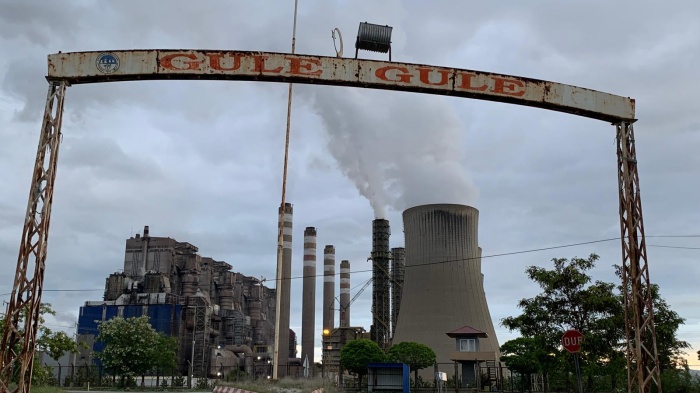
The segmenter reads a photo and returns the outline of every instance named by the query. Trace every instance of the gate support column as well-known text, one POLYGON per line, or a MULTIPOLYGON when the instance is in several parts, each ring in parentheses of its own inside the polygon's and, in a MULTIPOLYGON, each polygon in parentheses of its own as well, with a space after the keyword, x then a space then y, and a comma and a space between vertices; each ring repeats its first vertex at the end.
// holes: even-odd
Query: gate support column
POLYGON ((33 369, 33 363, 40 312, 50 218, 59 147, 61 138, 61 128, 64 100, 67 82, 50 82, 32 180, 30 187, 28 204, 20 246, 13 288, 7 310, 6 321, 0 346, 0 392, 9 391, 9 385, 13 375, 19 375, 17 393, 29 393, 33 369))
POLYGON ((650 393, 652 386, 656 386, 661 393, 660 374, 653 313, 653 300, 648 265, 641 204, 639 180, 633 127, 631 122, 621 122, 616 125, 620 219, 623 264, 621 274, 622 276, 627 347, 626 351, 629 393, 650 393))

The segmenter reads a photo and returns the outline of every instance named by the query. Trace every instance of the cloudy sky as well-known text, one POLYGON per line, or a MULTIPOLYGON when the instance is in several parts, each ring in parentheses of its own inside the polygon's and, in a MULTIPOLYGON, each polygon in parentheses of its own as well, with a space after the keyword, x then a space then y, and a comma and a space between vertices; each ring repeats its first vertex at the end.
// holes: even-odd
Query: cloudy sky
MULTIPOLYGON (((370 277, 371 220, 378 214, 387 216, 393 226, 392 247, 402 246, 401 211, 418 203, 469 203, 480 210, 480 244, 487 256, 619 237, 615 129, 603 122, 530 108, 472 100, 383 91, 295 85, 287 201, 294 203, 294 276, 301 276, 303 227, 317 226, 319 246, 335 244, 337 257, 352 262, 352 287, 360 285, 370 277)), ((168 236, 197 245, 203 255, 227 261, 244 274, 274 279, 277 214, 280 196, 288 85, 249 82, 155 81, 76 86, 68 90, 46 272, 44 301, 51 302, 59 314, 48 323, 55 329, 73 329, 82 302, 101 299, 105 277, 122 266, 125 239, 150 224, 152 236, 168 236)), ((651 1, 554 1, 482 2, 370 0, 299 0, 297 54, 335 55, 330 31, 338 26, 345 36, 345 55, 350 57, 359 21, 393 25, 393 60, 465 68, 551 80, 636 98, 638 121, 635 126, 651 275, 672 307, 687 319, 679 337, 694 344, 690 364, 700 368, 695 352, 700 348, 700 309, 697 302, 700 247, 700 188, 695 181, 700 175, 700 115, 694 95, 700 88, 696 65, 700 63, 700 3, 690 0, 664 5, 651 1)), ((46 55, 55 52, 159 48, 290 51, 294 1, 222 2, 73 0, 57 2, 0 0, 0 292, 3 302, 9 299, 46 92, 46 55)), ((620 241, 616 241, 484 259, 485 288, 494 322, 517 313, 516 302, 539 292, 523 275, 527 265, 549 266, 550 258, 601 255, 594 278, 615 281, 612 265, 621 262, 620 241)), ((352 324, 369 327, 371 295, 367 290, 352 306, 352 324)), ((293 302, 291 327, 300 335, 300 302, 293 302)), ((496 325, 500 343, 516 336, 496 325)), ((301 280, 293 281, 292 295, 301 299, 301 280)), ((366 58, 386 58, 380 54, 361 53, 366 58)))

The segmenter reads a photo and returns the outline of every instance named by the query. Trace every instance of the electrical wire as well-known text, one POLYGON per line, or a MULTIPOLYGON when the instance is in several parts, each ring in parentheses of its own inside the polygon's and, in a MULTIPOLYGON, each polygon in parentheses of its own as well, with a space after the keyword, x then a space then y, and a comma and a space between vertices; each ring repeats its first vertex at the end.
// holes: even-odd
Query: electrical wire
POLYGON ((696 250, 700 250, 700 247, 693 247, 677 246, 657 245, 655 245, 647 244, 647 247, 667 248, 673 249, 677 249, 696 250))
MULTIPOLYGON (((412 268, 426 266, 468 261, 478 259, 484 259, 508 256, 567 248, 620 240, 620 237, 610 238, 546 247, 537 248, 487 255, 479 257, 471 257, 429 262, 408 266, 404 268, 412 268)), ((91 292, 104 291, 104 287, 99 289, 44 289, 43 292, 91 292)), ((644 237, 649 238, 700 238, 700 235, 652 235, 644 237)), ((660 245, 648 244, 647 247, 652 247, 678 249, 700 250, 700 247, 691 247, 660 245)), ((318 278, 326 276, 324 274, 318 274, 311 276, 294 276, 287 279, 290 280, 302 279, 306 277, 314 277, 318 278)), ((349 274, 365 273, 372 272, 372 269, 365 269, 361 270, 353 270, 349 274)), ((280 281, 276 279, 265 279, 270 282, 280 281)), ((364 282, 352 288, 352 290, 365 283, 364 282)), ((0 296, 6 296, 12 293, 5 293, 0 296)), ((333 275, 338 275, 341 273, 336 273, 333 275)))

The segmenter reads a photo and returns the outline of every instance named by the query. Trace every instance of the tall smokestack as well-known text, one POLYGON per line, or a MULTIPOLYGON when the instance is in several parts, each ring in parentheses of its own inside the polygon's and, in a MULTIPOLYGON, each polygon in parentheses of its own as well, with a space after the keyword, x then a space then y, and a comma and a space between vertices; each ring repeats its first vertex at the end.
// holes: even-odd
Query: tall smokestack
POLYGON ((350 262, 347 260, 342 260, 340 266, 340 312, 339 327, 350 327, 350 262))
POLYGON ((392 254, 391 275, 391 307, 392 337, 393 337, 396 327, 397 320, 399 312, 402 293, 402 289, 404 280, 405 264, 405 249, 401 247, 391 249, 392 254))
POLYGON ((373 222, 373 242, 371 258, 373 262, 372 270, 373 272, 372 314, 373 318, 371 330, 371 339, 377 343, 383 350, 387 349, 389 342, 390 327, 389 274, 390 249, 389 244, 390 230, 389 221, 384 219, 375 219, 373 222))
POLYGON ((322 328, 330 330, 334 328, 334 309, 335 287, 335 249, 333 245, 326 245, 324 251, 324 271, 323 314, 322 328))
POLYGON ((423 343, 435 351, 438 363, 450 362, 451 353, 455 351, 455 339, 448 337, 445 333, 467 326, 486 333, 487 337, 479 338, 479 352, 493 352, 497 361, 499 356, 499 346, 485 295, 480 267, 480 251, 478 247, 478 210, 468 206, 452 204, 435 204, 414 207, 403 211, 405 239, 405 275, 400 308, 393 343, 408 341, 423 343))
POLYGON ((150 236, 149 231, 149 226, 144 226, 144 233, 142 239, 142 260, 139 266, 138 275, 140 277, 145 277, 147 266, 149 247, 150 236))
MULTIPOLYGON (((279 330, 278 359, 275 360, 278 366, 278 379, 286 376, 287 367, 289 358, 289 335, 290 313, 291 280, 292 234, 293 208, 291 203, 285 203, 284 210, 282 265, 281 277, 278 286, 281 294, 280 303, 280 310, 277 310, 277 317, 280 318, 279 323, 279 330)), ((282 214, 282 206, 279 210, 280 217, 282 214)))
MULTIPOLYGON (((302 346, 301 355, 302 363, 308 357, 309 366, 315 364, 314 361, 315 305, 316 273, 316 244, 317 232, 315 227, 307 227, 304 232, 303 277, 302 314, 302 335, 301 342, 302 346)), ((309 370, 313 370, 312 366, 309 370)))

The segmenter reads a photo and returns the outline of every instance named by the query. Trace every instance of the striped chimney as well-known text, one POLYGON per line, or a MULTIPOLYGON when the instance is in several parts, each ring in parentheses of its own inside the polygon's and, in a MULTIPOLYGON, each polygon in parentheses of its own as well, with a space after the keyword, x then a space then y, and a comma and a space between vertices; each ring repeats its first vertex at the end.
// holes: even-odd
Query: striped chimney
POLYGON ((340 327, 350 327, 350 262, 347 260, 342 260, 340 266, 340 327))
MULTIPOLYGON (((315 227, 307 227, 304 232, 303 276, 302 311, 302 333, 301 343, 302 347, 301 354, 302 363, 308 356, 308 361, 310 365, 314 364, 315 302, 316 276, 316 246, 317 232, 315 227)), ((313 370, 313 366, 309 369, 313 370)))
MULTIPOLYGON (((279 326, 280 331, 279 338, 279 349, 277 362, 278 368, 278 377, 285 377, 289 358, 289 336, 290 314, 291 278, 292 234, 293 208, 291 203, 285 203, 284 210, 282 265, 282 270, 279 284, 278 285, 281 295, 280 310, 277 310, 277 315, 280 319, 279 326)), ((280 217, 282 214, 282 208, 280 207, 279 211, 280 217)))
POLYGON ((335 285, 335 249, 333 245, 326 245, 324 251, 324 287, 323 300, 323 323, 322 327, 329 330, 333 329, 335 320, 334 311, 335 285))

